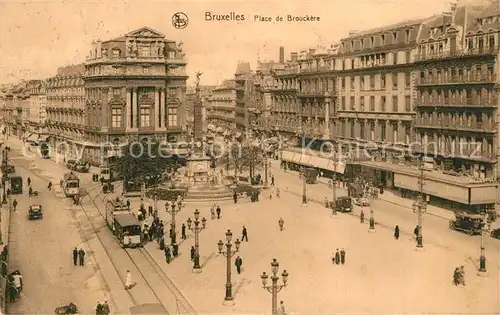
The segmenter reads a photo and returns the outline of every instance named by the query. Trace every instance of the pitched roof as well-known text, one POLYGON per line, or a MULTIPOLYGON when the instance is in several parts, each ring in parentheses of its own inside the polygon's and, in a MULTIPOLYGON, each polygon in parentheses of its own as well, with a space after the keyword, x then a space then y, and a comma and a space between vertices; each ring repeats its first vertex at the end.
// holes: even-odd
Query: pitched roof
POLYGON ((127 37, 146 37, 162 39, 165 38, 165 35, 158 31, 154 29, 147 26, 145 26, 130 32, 124 35, 108 40, 104 41, 107 42, 125 41, 127 37))
POLYGON ((478 15, 478 18, 485 18, 500 15, 500 3, 499 3, 496 1, 495 1, 489 5, 486 9, 478 15))
POLYGON ((394 24, 366 30, 352 34, 352 35, 342 39, 342 40, 351 39, 359 37, 382 32, 387 31, 394 29, 404 28, 420 24, 427 20, 429 18, 421 18, 419 19, 402 21, 394 24))

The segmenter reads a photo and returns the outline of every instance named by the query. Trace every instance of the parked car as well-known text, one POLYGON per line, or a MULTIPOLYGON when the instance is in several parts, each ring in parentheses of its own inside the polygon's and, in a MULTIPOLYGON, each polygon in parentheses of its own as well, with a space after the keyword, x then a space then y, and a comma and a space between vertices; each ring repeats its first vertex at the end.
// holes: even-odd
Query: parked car
POLYGON ((491 237, 498 239, 500 239, 500 229, 493 229, 495 230, 491 231, 491 237))
POLYGON ((365 207, 370 206, 370 199, 369 199, 365 197, 361 197, 359 198, 355 198, 354 201, 355 205, 362 206, 360 207, 365 207))
POLYGON ((34 220, 43 219, 43 210, 41 205, 31 205, 29 209, 29 213, 28 218, 30 220, 34 220))

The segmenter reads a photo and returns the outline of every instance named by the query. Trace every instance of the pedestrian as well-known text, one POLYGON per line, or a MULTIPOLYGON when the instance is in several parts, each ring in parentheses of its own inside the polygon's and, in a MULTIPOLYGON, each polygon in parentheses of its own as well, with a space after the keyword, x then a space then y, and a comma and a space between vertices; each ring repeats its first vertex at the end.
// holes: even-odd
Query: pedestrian
POLYGON ((365 216, 363 211, 361 208, 360 219, 360 223, 364 223, 364 218, 365 216))
POLYGON ((280 190, 278 187, 276 190, 276 197, 279 198, 280 198, 280 190))
POLYGON ((8 288, 7 286, 8 294, 8 299, 10 303, 14 303, 18 295, 17 289, 16 288, 14 284, 10 281, 8 281, 8 288))
POLYGON ((131 289, 133 285, 132 276, 131 272, 129 271, 131 270, 127 270, 126 273, 126 277, 125 290, 131 289))
POLYGON ((178 254, 178 245, 177 243, 173 243, 172 245, 173 251, 173 256, 174 258, 178 256, 179 252, 178 254))
POLYGON ((28 186, 31 186, 31 179, 29 176, 27 180, 28 186))
POLYGON ((395 226, 394 235, 395 239, 397 240, 399 239, 400 231, 399 226, 397 225, 395 226))
POLYGON ((165 242, 164 237, 160 237, 159 239, 158 246, 159 244, 159 249, 162 250, 166 249, 165 248, 165 242))
MULTIPOLYGON (((465 270, 463 265, 462 265, 459 270, 459 272, 461 283, 464 287, 465 285, 465 270)), ((16 287, 17 289, 17 284, 16 287)))
POLYGON ((129 209, 131 204, 130 200, 127 200, 126 203, 126 204, 129 209))
POLYGON ((414 233, 415 237, 418 237, 419 231, 419 227, 417 224, 416 227, 414 229, 414 233))
POLYGON ((215 205, 214 205, 210 208, 211 214, 211 218, 212 220, 215 219, 215 205))
POLYGON ((280 306, 278 312, 279 315, 286 315, 286 311, 285 308, 284 303, 281 299, 280 304, 280 306))
POLYGON ((237 270, 237 273, 240 274, 242 270, 241 271, 242 264, 242 260, 240 256, 238 256, 235 261, 235 265, 237 270))
POLYGON ((221 209, 219 205, 218 204, 216 209, 217 219, 221 219, 220 218, 221 209))
POLYGON ((95 308, 95 313, 96 315, 100 315, 103 314, 102 305, 100 301, 98 301, 95 308))
POLYGON ((275 186, 275 179, 273 174, 271 177, 271 186, 275 186))
POLYGON ((164 252, 166 260, 167 263, 169 264, 171 260, 171 254, 170 247, 166 246, 168 247, 165 247, 164 252))
POLYGON ((13 283, 17 292, 17 297, 19 297, 22 290, 23 284, 22 277, 18 270, 16 271, 12 277, 13 277, 13 283))
POLYGON ((145 244, 148 240, 149 242, 149 235, 148 226, 147 223, 144 227, 143 234, 144 235, 143 238, 145 244))
POLYGON ((52 184, 49 180, 48 187, 47 186, 48 190, 51 190, 52 186, 52 184))
POLYGON ((16 211, 18 203, 16 199, 15 198, 12 204, 13 206, 13 210, 16 211))
POLYGON ((76 246, 73 251, 73 258, 74 266, 77 266, 78 250, 76 246))
POLYGON ((343 266, 345 262, 345 259, 346 253, 344 249, 342 248, 340 252, 340 261, 343 266))
POLYGON ((85 252, 81 247, 79 251, 78 250, 79 261, 79 265, 82 266, 84 265, 84 262, 85 252))
POLYGON ((195 256, 196 251, 194 247, 195 246, 191 246, 190 253, 191 261, 193 261, 195 256))
POLYGON ((184 223, 183 222, 181 229, 181 237, 184 241, 186 238, 186 227, 184 223))
POLYGON ((340 262, 340 254, 338 249, 336 249, 335 258, 335 263, 338 265, 340 262))
POLYGON ((242 236, 241 241, 246 240, 244 241, 248 242, 247 230, 245 226, 243 226, 242 232, 242 236))
POLYGON ((234 192, 233 194, 233 198, 235 205, 237 202, 238 197, 236 192, 234 192))
POLYGON ((279 221, 278 222, 280 230, 281 231, 283 231, 284 227, 283 229, 284 224, 284 220, 280 217, 279 221))
POLYGON ((109 305, 107 301, 103 301, 105 302, 102 305, 102 314, 105 315, 109 315, 110 313, 110 309, 109 305))
POLYGON ((148 215, 151 216, 153 215, 153 209, 152 205, 149 205, 148 208, 148 215))

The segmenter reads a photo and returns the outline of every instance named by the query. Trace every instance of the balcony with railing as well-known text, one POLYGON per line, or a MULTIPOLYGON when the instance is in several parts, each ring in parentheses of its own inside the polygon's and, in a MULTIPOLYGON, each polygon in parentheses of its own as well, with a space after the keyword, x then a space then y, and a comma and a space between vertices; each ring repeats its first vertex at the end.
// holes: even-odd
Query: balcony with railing
POLYGON ((325 90, 319 90, 314 89, 310 90, 302 90, 297 92, 297 96, 300 97, 325 97, 325 90))
POLYGON ((497 132, 495 124, 491 122, 480 121, 464 122, 460 123, 451 121, 451 119, 445 119, 441 120, 435 119, 427 119, 417 118, 415 121, 415 128, 426 129, 435 129, 442 130, 444 129, 449 130, 469 132, 488 133, 495 133, 497 132))
POLYGON ((186 64, 187 62, 183 56, 179 54, 168 56, 136 56, 138 57, 132 56, 103 56, 99 58, 87 60, 85 64, 89 65, 103 63, 121 63, 125 62, 144 63, 158 63, 165 64, 163 63, 174 64, 186 64))
POLYGON ((473 98, 443 98, 423 99, 419 98, 414 100, 414 105, 418 107, 460 107, 489 108, 493 108, 497 107, 498 101, 497 97, 475 97, 473 98))
POLYGON ((458 51, 447 51, 431 53, 422 53, 416 56, 415 57, 415 62, 420 62, 430 60, 436 60, 451 59, 464 58, 478 56, 493 56, 498 55, 500 46, 495 46, 491 47, 480 47, 458 51))
POLYGON ((463 75, 447 76, 443 75, 439 76, 431 76, 424 78, 417 78, 416 84, 421 86, 426 85, 464 84, 492 84, 496 83, 497 79, 497 75, 492 73, 472 73, 468 75, 463 75))

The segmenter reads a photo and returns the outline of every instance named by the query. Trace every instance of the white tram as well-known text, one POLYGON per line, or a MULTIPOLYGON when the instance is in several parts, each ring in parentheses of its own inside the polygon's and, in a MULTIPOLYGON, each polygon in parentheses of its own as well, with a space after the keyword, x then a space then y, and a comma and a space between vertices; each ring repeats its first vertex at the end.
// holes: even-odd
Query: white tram
POLYGON ((141 231, 141 224, 124 201, 116 197, 116 199, 108 200, 106 204, 106 221, 108 226, 115 236, 122 247, 135 247, 142 246, 141 231))
POLYGON ((62 180, 62 187, 64 192, 67 197, 72 197, 79 196, 80 190, 80 181, 78 177, 73 172, 69 172, 65 174, 62 180))

